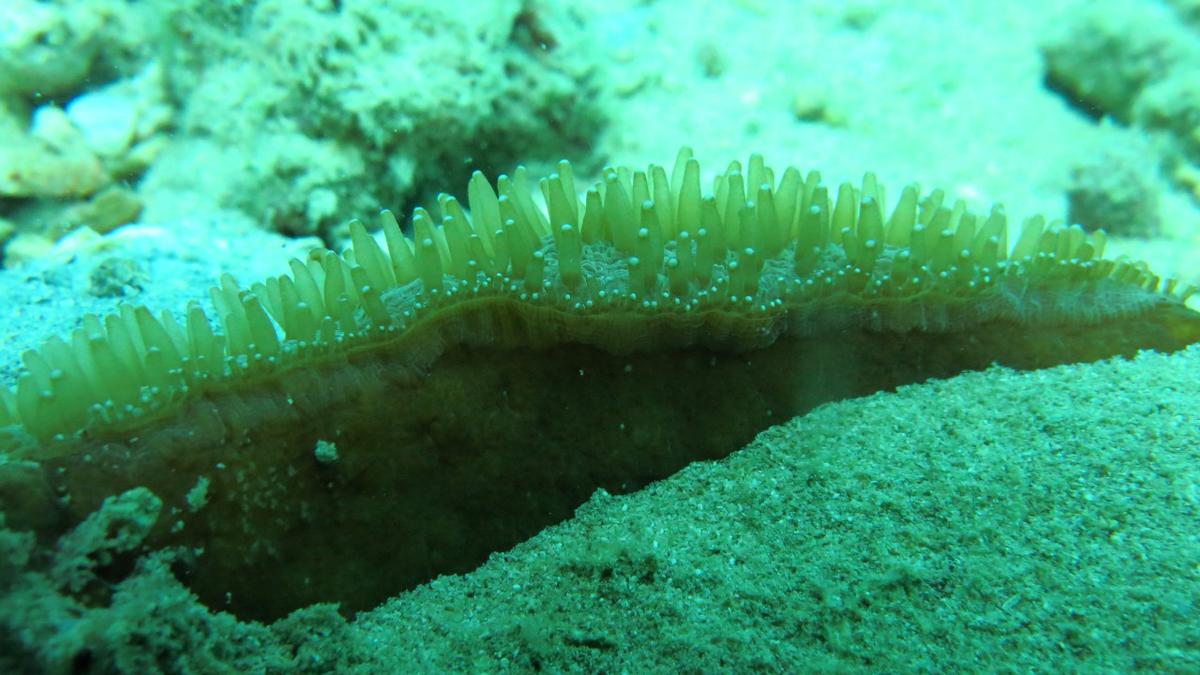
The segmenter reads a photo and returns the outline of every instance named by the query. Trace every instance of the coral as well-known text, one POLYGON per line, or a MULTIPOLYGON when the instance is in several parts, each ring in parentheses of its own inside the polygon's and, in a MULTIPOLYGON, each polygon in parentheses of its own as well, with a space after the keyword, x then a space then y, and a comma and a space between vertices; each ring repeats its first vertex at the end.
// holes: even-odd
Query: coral
POLYGON ((341 256, 331 251, 292 265, 292 274, 244 290, 228 275, 212 293, 224 334, 212 334, 208 317, 194 304, 183 327, 168 314, 157 320, 146 308, 123 307, 120 316, 89 317, 70 345, 58 339, 25 359, 27 369, 6 413, 43 441, 87 427, 98 430, 134 427, 226 383, 326 360, 324 353, 357 344, 394 343, 483 299, 500 308, 514 301, 565 315, 555 332, 618 352, 633 350, 625 335, 593 331, 573 318, 608 312, 676 316, 691 341, 756 347, 792 330, 818 334, 834 322, 856 324, 865 319, 827 316, 830 303, 847 295, 872 311, 869 322, 876 330, 952 330, 1003 318, 1035 323, 1061 322, 1077 310, 1055 296, 1056 290, 1081 284, 1100 301, 1089 312, 1101 318, 1151 310, 1176 299, 1174 281, 1163 284, 1141 264, 1101 259, 1105 238, 1033 218, 1025 225, 1009 257, 1006 218, 1001 207, 980 221, 961 202, 951 207, 938 190, 920 200, 914 188, 906 188, 892 217, 884 221, 881 189, 869 175, 860 190, 844 183, 833 199, 814 172, 806 179, 791 167, 777 181, 758 155, 751 158, 747 177, 737 162, 716 180, 714 194, 701 198, 698 164, 685 148, 669 177, 663 167, 610 169, 580 204, 569 163, 539 183, 548 208, 542 211, 527 194, 530 184, 524 169, 498 179, 499 196, 478 172, 469 185, 471 217, 450 195, 440 195, 441 225, 420 206, 413 212, 413 239, 404 236, 390 211, 380 217, 387 253, 358 221, 350 225, 354 247, 341 256), (714 316, 726 334, 713 338, 697 330, 689 316, 714 316), (785 321, 795 313, 812 324, 798 329, 785 321), (1004 298, 1019 284, 1025 297, 1004 298))
POLYGON ((77 593, 96 580, 96 570, 112 565, 117 556, 138 549, 161 514, 162 501, 146 488, 136 488, 117 496, 106 499, 99 510, 89 516, 78 526, 58 541, 59 556, 50 572, 57 584, 77 593))
POLYGON ((1093 156, 1073 167, 1068 192, 1068 220, 1079 224, 1088 230, 1102 229, 1115 235, 1149 237, 1160 234, 1161 228, 1159 209, 1159 179, 1155 167, 1146 160, 1153 155, 1143 142, 1103 148, 1093 156))
POLYGON ((1096 117, 1110 115, 1121 121, 1129 121, 1135 102, 1145 88, 1175 68, 1195 63, 1199 55, 1192 34, 1175 23, 1168 10, 1155 4, 1123 0, 1086 6, 1043 43, 1047 82, 1050 87, 1067 95, 1069 101, 1096 117))
MULTIPOLYGON (((1168 8, 1154 3, 1143 3, 1121 0, 1088 6, 1072 16, 1043 46, 1046 65, 1046 85, 1066 96, 1066 101, 1094 118, 1110 116, 1120 122, 1152 132, 1165 141, 1162 155, 1173 169, 1181 156, 1193 163, 1200 162, 1200 87, 1197 76, 1200 71, 1200 53, 1195 32, 1177 21, 1168 8)), ((1185 9, 1181 3, 1176 9, 1182 13, 1185 9)))
POLYGON ((171 574, 172 553, 160 551, 140 558, 135 554, 145 534, 160 514, 161 500, 141 487, 107 499, 96 512, 63 536, 48 555, 36 555, 33 535, 8 529, 0 515, 0 666, 7 672, 250 672, 273 671, 304 672, 304 666, 322 664, 311 653, 315 637, 336 638, 346 623, 328 607, 311 607, 270 628, 237 622, 228 615, 208 612, 171 574), (115 575, 112 569, 117 556, 136 561, 132 573, 115 575), (124 577, 113 584, 108 576, 124 577))
POLYGON ((1192 68, 1179 70, 1147 87, 1137 101, 1133 112, 1135 121, 1141 126, 1149 130, 1163 132, 1175 140, 1181 154, 1193 163, 1200 163, 1200 64, 1199 58, 1192 68))
MULTIPOLYGON (((23 356, 26 370, 14 392, 0 391, 9 454, 38 462, 26 495, 70 494, 67 505, 40 504, 70 523, 114 491, 146 483, 173 509, 152 540, 204 549, 188 562, 192 587, 203 597, 252 616, 279 616, 304 603, 335 599, 360 608, 435 574, 468 569, 488 555, 565 516, 598 487, 623 492, 669 474, 691 460, 724 456, 765 427, 823 403, 995 363, 1025 368, 1135 354, 1138 349, 1176 350, 1200 339, 1200 316, 1183 304, 1193 290, 1158 278, 1142 263, 1103 258, 1105 235, 1029 218, 1011 244, 1002 207, 981 218, 936 190, 924 196, 906 186, 889 218, 883 189, 872 175, 831 195, 818 174, 789 169, 777 174, 756 155, 716 176, 710 195, 702 193, 699 165, 685 148, 671 170, 613 168, 580 199, 570 163, 538 182, 544 206, 532 199, 533 183, 522 167, 493 185, 477 173, 467 187, 470 215, 453 196, 439 198, 440 225, 427 209, 415 209, 410 239, 390 212, 381 213, 382 246, 359 221, 351 224, 352 248, 291 261, 291 273, 243 288, 227 275, 211 293, 220 331, 196 303, 184 322, 131 305, 106 318, 86 316, 70 341, 56 338, 23 356), (270 591, 254 583, 251 569, 270 570, 281 582, 270 591), (319 443, 336 444, 337 461, 320 461, 319 443), (381 529, 406 542, 400 550, 375 535, 381 529), (200 483, 207 498, 195 509, 189 496, 200 483)), ((37 510, 0 500, 3 509, 37 510)))
POLYGON ((191 184, 195 177, 186 168, 197 152, 224 152, 228 171, 209 177, 202 188, 222 204, 241 208, 280 232, 338 237, 335 225, 380 204, 405 201, 447 181, 465 180, 470 167, 508 166, 518 157, 558 156, 566 149, 586 147, 603 122, 590 66, 574 54, 584 35, 573 21, 554 22, 514 1, 466 5, 411 1, 384 3, 261 0, 233 5, 181 1, 170 15, 169 77, 183 108, 180 130, 187 141, 172 151, 173 161, 157 165, 149 178, 151 188, 191 184), (556 47, 545 36, 547 23, 573 44, 556 47), (542 40, 528 43, 529 25, 542 40))
POLYGON ((138 488, 106 499, 99 509, 61 537, 49 561, 35 560, 32 536, 1 529, 0 559, 13 568, 0 605, 0 623, 22 649, 31 651, 27 658, 51 665, 53 672, 67 672, 79 655, 103 628, 105 617, 92 615, 92 620, 80 621, 88 606, 107 593, 103 572, 111 567, 118 556, 127 556, 138 548, 159 516, 162 502, 145 488, 138 488))

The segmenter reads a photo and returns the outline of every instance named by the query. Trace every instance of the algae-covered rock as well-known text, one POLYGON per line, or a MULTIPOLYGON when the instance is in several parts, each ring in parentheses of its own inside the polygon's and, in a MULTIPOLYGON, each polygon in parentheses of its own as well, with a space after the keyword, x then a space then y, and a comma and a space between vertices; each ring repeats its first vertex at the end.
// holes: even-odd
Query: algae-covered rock
POLYGON ((0 104, 0 197, 12 198, 0 205, 0 214, 10 219, 22 236, 6 247, 5 264, 10 266, 41 255, 57 240, 83 224, 103 233, 136 220, 143 208, 142 197, 126 182, 137 178, 157 157, 167 142, 164 131, 174 112, 165 99, 161 67, 153 62, 131 76, 106 84, 65 101, 65 108, 51 102, 30 110, 14 98, 0 104))
POLYGON ((1113 144, 1100 150, 1076 164, 1071 173, 1071 182, 1068 192, 1068 220, 1090 230, 1102 229, 1112 234, 1142 237, 1151 237, 1161 234, 1162 226, 1159 210, 1160 184, 1153 153, 1145 142, 1124 144, 1113 144))
POLYGON ((147 177, 152 189, 194 190, 194 156, 223 156, 222 171, 204 177, 199 188, 221 203, 241 208, 278 230, 293 233, 327 233, 340 220, 387 205, 397 205, 432 187, 463 182, 471 170, 511 166, 518 158, 556 160, 572 148, 584 148, 603 123, 592 67, 576 55, 587 37, 576 22, 553 16, 554 8, 533 11, 516 1, 458 5, 428 2, 344 3, 261 0, 233 8, 186 1, 169 18, 168 81, 183 107, 179 127, 185 138, 147 177))
MULTIPOLYGON (((345 627, 336 614, 318 607, 309 608, 279 625, 276 636, 262 625, 236 622, 230 615, 206 610, 174 577, 170 569, 172 554, 160 551, 139 559, 136 553, 148 528, 157 520, 163 503, 146 488, 135 488, 106 500, 102 507, 47 550, 37 551, 32 534, 6 528, 5 517, 0 513, 0 671, 7 672, 300 672, 298 651, 317 634, 329 637, 345 627)), ((312 647, 304 647, 305 657, 311 660, 312 647)))
POLYGON ((47 104, 37 109, 33 116, 31 128, 26 132, 21 121, 14 114, 5 115, 0 109, 0 135, 6 141, 0 145, 0 196, 46 198, 81 197, 92 194, 109 180, 98 157, 85 147, 81 136, 60 108, 47 104))
POLYGON ((1193 162, 1200 162, 1200 59, 1193 64, 1176 71, 1171 75, 1149 86, 1138 100, 1133 110, 1134 118, 1139 125, 1147 129, 1164 132, 1174 139, 1178 152, 1193 162))
POLYGON ((1059 28, 1043 45, 1047 84, 1071 98, 1071 102, 1096 117, 1110 115, 1121 121, 1129 121, 1136 100, 1145 88, 1178 66, 1197 63, 1200 53, 1194 34, 1180 26, 1167 8, 1151 3, 1123 0, 1086 5, 1059 28))
POLYGON ((0 95, 59 94, 79 86, 90 70, 98 45, 97 33, 101 23, 91 11, 75 11, 61 5, 30 0, 6 0, 0 7, 0 95))

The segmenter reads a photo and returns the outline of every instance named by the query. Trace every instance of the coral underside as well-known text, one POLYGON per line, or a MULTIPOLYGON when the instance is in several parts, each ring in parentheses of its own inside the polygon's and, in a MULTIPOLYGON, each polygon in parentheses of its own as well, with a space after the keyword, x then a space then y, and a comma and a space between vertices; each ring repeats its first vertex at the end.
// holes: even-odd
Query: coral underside
POLYGON ((672 171, 612 169, 580 200, 568 163, 541 182, 538 203, 523 169, 493 186, 477 173, 468 187, 469 213, 452 196, 440 198, 441 225, 419 208, 407 238, 390 212, 381 214, 381 246, 360 222, 352 224, 353 247, 341 255, 326 251, 291 264, 291 274, 242 289, 228 276, 212 293, 217 329, 197 303, 183 321, 130 306, 107 318, 88 317, 69 340, 55 339, 23 358, 28 371, 0 403, 0 446, 24 461, 0 465, 0 509, 47 541, 84 517, 107 496, 136 485, 149 486, 169 508, 151 540, 152 546, 183 545, 187 582, 211 605, 266 619, 308 603, 333 600, 360 609, 438 574, 461 571, 566 516, 594 490, 630 491, 696 460, 724 457, 768 426, 822 403, 999 363, 1024 369, 1132 354, 1139 349, 1175 350, 1200 340, 1200 316, 1184 305, 1191 290, 1157 278, 1141 263, 1103 258, 1104 235, 1029 219, 1011 247, 1002 208, 980 219, 941 193, 905 188, 886 219, 884 190, 869 174, 861 187, 842 185, 832 199, 817 177, 789 169, 777 177, 757 156, 716 176, 711 195, 701 195, 699 166, 685 149, 672 171))

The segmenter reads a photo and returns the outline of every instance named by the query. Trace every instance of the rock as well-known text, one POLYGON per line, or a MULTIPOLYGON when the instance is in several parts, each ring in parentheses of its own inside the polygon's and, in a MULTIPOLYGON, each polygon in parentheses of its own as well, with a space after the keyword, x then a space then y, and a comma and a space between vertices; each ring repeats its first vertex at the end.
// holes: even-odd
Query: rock
POLYGON ((1051 89, 1064 95, 1069 103, 1095 119, 1108 115, 1122 122, 1130 121, 1133 103, 1145 88, 1182 64, 1195 63, 1200 56, 1194 36, 1175 21, 1167 9, 1155 3, 1120 0, 1112 2, 1095 3, 1072 15, 1042 46, 1046 67, 1045 81, 1051 89))
POLYGON ((109 256, 100 261, 88 276, 88 293, 98 297, 131 297, 141 292, 149 281, 147 274, 136 261, 118 256, 109 256))
POLYGON ((85 146, 82 136, 62 110, 53 104, 38 108, 34 113, 32 128, 28 134, 23 133, 19 125, 7 125, 7 142, 0 144, 0 196, 46 198, 83 197, 93 194, 111 180, 98 157, 85 146))
POLYGON ((84 139, 79 130, 65 112, 56 105, 51 104, 39 107, 34 111, 29 136, 33 139, 41 142, 56 152, 71 152, 82 147, 84 139))
POLYGON ((0 6, 0 93, 28 96, 33 94, 56 95, 78 87, 89 73, 98 45, 97 34, 99 23, 96 13, 83 6, 76 10, 33 0, 5 0, 0 6))
POLYGON ((130 189, 115 184, 96 194, 87 202, 71 209, 68 218, 75 223, 88 226, 100 234, 105 234, 120 226, 135 221, 140 214, 143 207, 141 199, 130 189))
POLYGON ((16 267, 26 262, 40 258, 48 254, 54 248, 54 242, 43 235, 32 233, 19 233, 8 241, 4 248, 3 262, 6 268, 16 267))
POLYGON ((124 153, 131 145, 134 139, 138 112, 137 102, 119 87, 109 87, 84 94, 74 99, 67 105, 66 114, 79 130, 89 148, 102 157, 115 157, 124 153))
POLYGON ((56 153, 44 143, 28 138, 18 138, 0 146, 0 196, 52 198, 88 196, 108 182, 108 177, 97 157, 82 147, 68 154, 62 155, 56 153))
POLYGON ((1161 218, 1159 210, 1160 189, 1155 167, 1145 159, 1150 154, 1138 144, 1130 146, 1116 146, 1105 149, 1074 167, 1071 176, 1071 186, 1068 190, 1068 218, 1088 230, 1103 229, 1112 234, 1123 236, 1152 237, 1161 233, 1161 218))
POLYGON ((1200 161, 1200 61, 1188 68, 1180 69, 1153 85, 1149 86, 1135 104, 1133 111, 1134 119, 1137 124, 1151 131, 1164 132, 1180 152, 1194 162, 1200 161))
POLYGON ((66 114, 77 129, 90 149, 105 159, 122 159, 135 144, 152 136, 168 125, 172 117, 172 108, 165 102, 162 69, 154 62, 135 77, 119 81, 76 97, 67 105, 66 114))

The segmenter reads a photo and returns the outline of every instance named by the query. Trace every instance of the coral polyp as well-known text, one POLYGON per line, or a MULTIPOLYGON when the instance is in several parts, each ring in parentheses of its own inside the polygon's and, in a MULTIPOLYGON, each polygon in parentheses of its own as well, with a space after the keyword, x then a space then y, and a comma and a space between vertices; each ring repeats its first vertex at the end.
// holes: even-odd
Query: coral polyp
POLYGON ((902 189, 893 207, 875 176, 830 191, 815 172, 770 169, 759 155, 731 164, 705 188, 697 160, 684 148, 671 167, 607 168, 598 183, 581 192, 569 162, 535 183, 522 167, 492 183, 476 172, 467 186, 466 205, 444 193, 433 210, 415 208, 407 235, 392 212, 381 212, 376 236, 361 222, 350 223, 351 247, 290 261, 290 273, 244 287, 227 275, 210 294, 215 318, 194 302, 182 318, 128 305, 108 317, 86 316, 74 334, 24 354, 25 371, 14 390, 0 392, 0 445, 31 464, 0 465, 0 479, 25 486, 0 497, 1 507, 48 537, 84 517, 108 495, 144 484, 174 509, 151 541, 204 550, 190 562, 189 584, 206 600, 233 597, 231 608, 253 616, 277 616, 305 603, 333 599, 360 608, 439 573, 461 571, 563 517, 597 488, 632 490, 697 459, 725 456, 767 426, 826 402, 999 363, 1023 369, 1134 354, 1138 349, 1176 350, 1200 340, 1200 316, 1185 305, 1193 289, 1158 277, 1143 263, 1105 257, 1106 235, 1031 217, 1012 236, 1003 207, 979 216, 941 190, 902 189), (254 567, 288 582, 266 590, 243 572, 254 567), (189 498, 203 484, 204 505, 189 498))
MULTIPOLYGON (((412 237, 405 236, 390 211, 379 216, 384 247, 357 220, 350 225, 353 246, 340 256, 330 251, 291 264, 292 273, 243 289, 228 275, 211 294, 217 321, 213 323, 197 303, 188 308, 186 323, 131 306, 103 319, 88 315, 70 340, 53 339, 23 357, 26 373, 0 409, 0 423, 18 422, 41 441, 83 430, 128 430, 213 389, 320 360, 331 354, 398 339, 444 312, 459 313, 491 303, 518 303, 550 317, 564 339, 622 352, 650 346, 632 330, 603 329, 605 319, 643 317, 682 332, 684 342, 753 349, 786 332, 813 334, 848 327, 895 331, 956 329, 1000 319, 1030 323, 1094 322, 1181 304, 1193 290, 1159 279, 1143 263, 1104 259, 1105 235, 1030 218, 1010 250, 1005 213, 1000 206, 980 218, 938 189, 921 198, 915 186, 906 187, 890 216, 885 217, 883 187, 869 174, 860 188, 844 183, 832 196, 814 171, 805 176, 790 166, 779 177, 755 154, 745 167, 734 161, 702 197, 699 164, 685 148, 670 174, 658 165, 643 171, 612 167, 580 200, 569 163, 538 182, 544 205, 536 204, 525 169, 498 178, 498 192, 477 172, 468 186, 470 216, 454 196, 439 196, 440 219, 421 207, 412 214, 412 237)), ((435 356, 424 348, 414 362, 435 356)))

